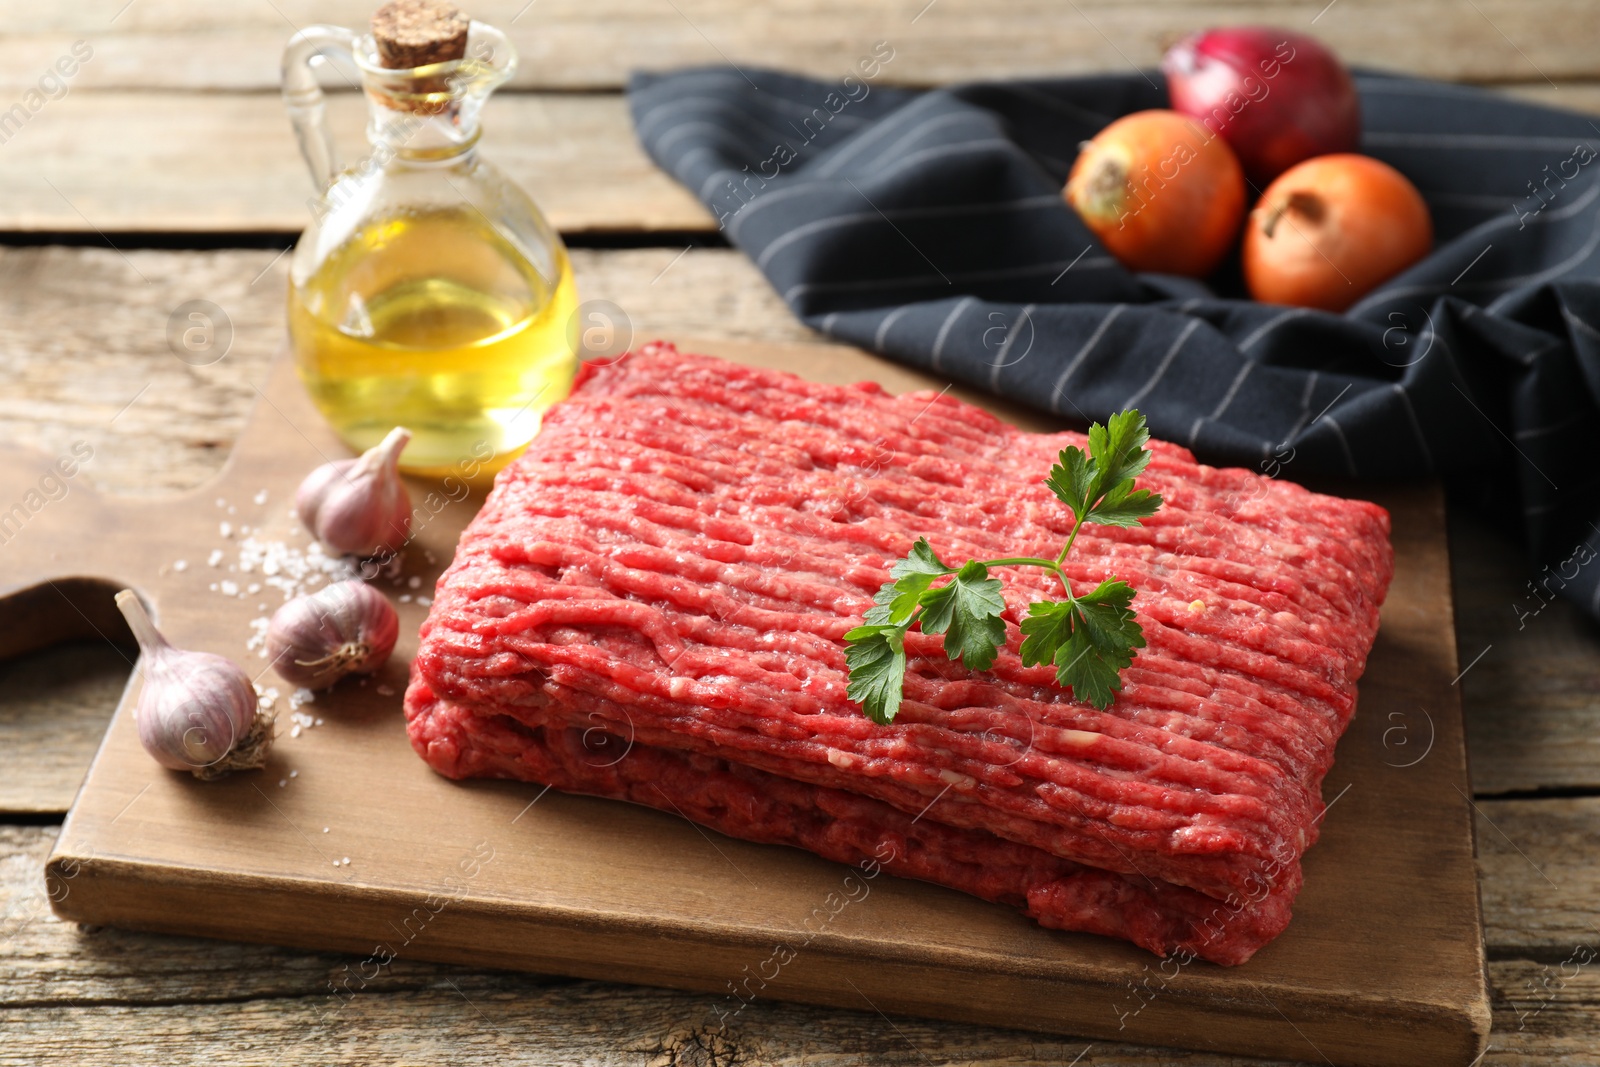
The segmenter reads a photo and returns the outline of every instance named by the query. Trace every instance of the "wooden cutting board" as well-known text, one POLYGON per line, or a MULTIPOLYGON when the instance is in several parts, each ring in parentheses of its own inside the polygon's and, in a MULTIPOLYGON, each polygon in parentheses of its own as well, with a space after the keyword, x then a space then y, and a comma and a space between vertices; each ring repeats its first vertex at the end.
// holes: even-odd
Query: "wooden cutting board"
MULTIPOLYGON (((1398 568, 1355 717, 1324 787, 1330 806, 1288 931, 1243 967, 1176 966, 1116 940, 1042 930, 1011 910, 930 885, 857 871, 791 849, 727 840, 669 814, 510 782, 450 782, 432 773, 408 746, 400 703, 423 606, 401 603, 402 639, 390 664, 364 687, 348 681, 300 710, 322 720, 295 738, 280 698, 279 740, 267 768, 209 785, 156 766, 139 747, 130 709, 139 678, 131 680, 46 869, 57 915, 86 923, 350 951, 351 965, 331 978, 323 1019, 337 1028, 343 1006, 392 959, 418 958, 704 990, 707 1024, 741 1029, 758 1025, 741 1007, 752 999, 796 999, 872 1012, 918 1014, 1117 1040, 1359 1065, 1470 1064, 1486 1044, 1489 1023, 1442 495, 1430 487, 1375 492, 1393 512, 1398 568)), ((127 637, 110 599, 124 585, 141 591, 175 644, 234 656, 257 674, 265 664, 246 648, 251 621, 281 601, 280 593, 228 597, 211 584, 253 578, 226 570, 238 557, 239 527, 305 547, 288 510, 297 481, 323 458, 348 455, 308 404, 286 360, 278 362, 227 467, 213 484, 173 501, 98 498, 84 473, 48 480, 51 459, 9 452, 0 461, 0 656, 79 636, 127 637)), ((712 342, 681 346, 835 382, 875 378, 893 391, 943 385, 853 349, 712 342)), ((392 587, 392 595, 428 593, 481 496, 450 503, 421 528, 404 570, 422 585, 392 587)), ((986 405, 1035 429, 1053 425, 988 400, 986 405)), ((437 486, 413 483, 416 501, 437 486)))

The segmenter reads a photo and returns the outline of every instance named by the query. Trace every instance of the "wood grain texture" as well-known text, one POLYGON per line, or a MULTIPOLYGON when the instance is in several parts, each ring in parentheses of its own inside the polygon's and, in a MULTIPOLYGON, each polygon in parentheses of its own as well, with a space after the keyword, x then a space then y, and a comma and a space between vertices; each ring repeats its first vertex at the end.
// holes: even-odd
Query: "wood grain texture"
POLYGON ((0 661, 0 753, 7 753, 7 770, 0 778, 0 813, 49 814, 61 813, 69 806, 105 730, 110 711, 116 706, 132 669, 133 649, 123 649, 97 639, 69 642, 25 656, 0 661))
MULTIPOLYGON (((42 108, 0 150, 0 230, 60 232, 300 232, 311 218, 307 202, 313 192, 278 95, 149 91, 126 93, 79 90, 42 108)), ((690 193, 653 165, 636 142, 622 95, 576 93, 504 93, 493 99, 485 112, 484 154, 529 190, 557 228, 566 233, 621 232, 714 232, 714 220, 690 193)), ((330 118, 348 160, 364 154, 364 105, 355 93, 330 93, 330 118)), ((1555 105, 1600 112, 1600 87, 1566 85, 1557 90, 1542 83, 1518 88, 1518 94, 1555 105)))
MULTIPOLYGON (((308 202, 316 191, 303 163, 281 101, 276 93, 75 92, 48 104, 6 141, 0 154, 0 185, 9 193, 0 204, 0 230, 58 232, 301 232, 312 218, 308 202)), ((714 220, 694 198, 648 160, 635 139, 621 95, 553 94, 502 94, 486 107, 483 149, 488 159, 530 192, 556 228, 566 233, 621 230, 714 230, 714 220)), ((366 156, 366 107, 359 94, 330 93, 329 116, 346 163, 366 156)))
MULTIPOLYGON (((153 495, 190 489, 219 470, 257 395, 253 387, 283 342, 288 257, 269 250, 195 252, 43 247, 0 247, 0 369, 8 384, 0 393, 0 438, 56 456, 80 439, 90 442, 96 454, 83 470, 94 486, 122 495, 153 495), (232 325, 232 343, 225 356, 209 366, 194 366, 176 359, 167 342, 168 319, 175 308, 192 299, 215 303, 232 325)), ((572 257, 581 299, 608 299, 625 310, 640 341, 668 333, 786 341, 818 336, 797 322, 747 260, 728 249, 622 251, 574 250, 572 257)))
POLYGON ((1600 822, 1600 797, 1527 799, 1476 802, 1477 835, 1486 939, 1494 956, 1523 956, 1544 963, 1558 963, 1584 945, 1600 954, 1600 873, 1594 862, 1594 833, 1600 822))
MULTIPOLYGON (((639 1067, 877 1067, 1303 1067, 1328 1063, 1308 1049, 1309 1061, 1192 1053, 1110 1041, 1064 1038, 856 1011, 757 1002, 726 1036, 700 1025, 706 998, 666 990, 588 982, 542 983, 523 976, 438 967, 404 991, 357 996, 333 1026, 319 1026, 321 995, 156 1005, 47 1003, 11 1015, 25 1020, 0 1047, 0 1067, 63 1063, 95 1067, 197 1062, 232 1067, 270 1062, 287 1066, 515 1063, 524 1067, 566 1067, 574 1063, 639 1067)), ((1490 964, 1496 995, 1494 1038, 1478 1067, 1591 1067, 1600 1037, 1600 983, 1593 965, 1556 987, 1558 969, 1521 960, 1490 964)), ((176 940, 146 936, 130 947, 140 950, 176 940)))
MULTIPOLYGON (((704 996, 397 959, 347 1003, 328 1029, 313 1026, 330 997, 329 984, 360 957, 82 926, 51 915, 48 895, 72 892, 71 878, 45 885, 40 872, 58 831, 56 827, 0 827, 0 1033, 0 1065, 69 1062, 88 1065, 202 1061, 228 1065, 259 1062, 259 1050, 281 1039, 283 1064, 463 1062, 476 1056, 515 1048, 518 1063, 710 1064, 754 1063, 795 1064, 923 1063, 894 1030, 872 1013, 755 1002, 732 1035, 715 1037, 698 1024, 707 1010, 704 996), (486 1023, 464 998, 486 1011, 486 1023)), ((1561 890, 1536 900, 1516 898, 1531 877, 1496 859, 1487 822, 1479 822, 1486 928, 1492 961, 1489 968, 1496 1023, 1485 1065, 1580 1065, 1600 1038, 1600 995, 1589 966, 1566 964, 1578 944, 1596 946, 1596 936, 1582 934, 1600 896, 1594 869, 1578 860, 1569 874, 1551 872, 1561 890), (1551 925, 1545 915, 1568 915, 1568 926, 1551 925)), ((900 1018, 894 1022, 931 1063, 1063 1067, 1090 1042, 900 1018)), ((1552 822, 1540 814, 1547 801, 1484 801, 1483 815, 1516 837, 1517 845, 1539 864, 1583 844, 1583 835, 1600 817, 1600 800, 1571 801, 1569 816, 1552 822)), ((1195 1054, 1098 1041, 1080 1063, 1129 1067, 1193 1067, 1195 1054)), ((1208 1057, 1204 1063, 1269 1066, 1264 1061, 1208 1057)))
POLYGON ((1528 583, 1537 575, 1514 544, 1476 517, 1458 515, 1452 525, 1454 584, 1459 594, 1457 625, 1461 663, 1466 672, 1460 679, 1471 747, 1474 789, 1481 794, 1548 788, 1600 788, 1600 629, 1577 605, 1548 592, 1536 596, 1528 583))
MULTIPOLYGON (((619 88, 630 71, 717 62, 784 67, 819 76, 841 76, 880 39, 896 48, 884 80, 922 85, 983 77, 1065 74, 1153 65, 1167 42, 1179 32, 1208 25, 1258 23, 1302 30, 1324 38, 1350 62, 1460 80, 1491 82, 1581 79, 1596 75, 1593 41, 1581 31, 1594 12, 1583 0, 1415 0, 1401 5, 1378 0, 1341 0, 1335 5, 1277 0, 1181 0, 1139 4, 1086 0, 1071 6, 1044 0, 892 0, 870 5, 844 0, 754 5, 735 0, 543 0, 524 12, 525 0, 488 0, 471 6, 472 14, 507 31, 521 52, 520 87, 619 88)), ((371 12, 369 0, 274 0, 269 4, 209 4, 201 0, 97 0, 68 5, 0 2, 0 23, 9 30, 0 45, 1 86, 24 91, 76 40, 87 40, 96 52, 76 78, 82 85, 106 88, 276 88, 282 46, 296 28, 320 22, 360 27, 371 12)))
MULTIPOLYGON (((52 974, 64 975, 56 999, 77 1004, 123 999, 133 1003, 156 1003, 183 998, 186 991, 197 1000, 326 993, 326 974, 350 959, 337 953, 310 954, 311 963, 297 963, 305 953, 269 946, 191 938, 171 938, 105 927, 86 930, 50 915, 48 895, 72 892, 73 878, 45 882, 42 869, 60 828, 52 826, 0 826, 0 917, 0 953, 8 962, 0 971, 0 1008, 31 1002, 52 974), (129 970, 109 965, 113 960, 144 957, 136 987, 129 970), (195 988, 195 973, 214 973, 219 984, 195 988)), ((1558 964, 1581 945, 1600 949, 1600 872, 1589 860, 1587 840, 1600 820, 1600 798, 1478 801, 1479 858, 1487 951, 1495 958, 1558 964)), ((453 968, 401 957, 367 991, 418 987, 417 977, 453 968)))

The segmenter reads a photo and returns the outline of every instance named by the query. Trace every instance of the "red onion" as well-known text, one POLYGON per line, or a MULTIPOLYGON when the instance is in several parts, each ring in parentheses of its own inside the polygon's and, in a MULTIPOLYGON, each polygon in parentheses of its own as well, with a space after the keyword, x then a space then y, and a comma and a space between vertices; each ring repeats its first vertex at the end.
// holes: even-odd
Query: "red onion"
POLYGON ((1268 27, 1236 27, 1210 30, 1188 36, 1167 50, 1162 62, 1173 109, 1199 121, 1226 140, 1238 156, 1250 181, 1260 188, 1294 164, 1313 156, 1357 150, 1360 132, 1360 103, 1350 74, 1331 51, 1312 37, 1268 27))

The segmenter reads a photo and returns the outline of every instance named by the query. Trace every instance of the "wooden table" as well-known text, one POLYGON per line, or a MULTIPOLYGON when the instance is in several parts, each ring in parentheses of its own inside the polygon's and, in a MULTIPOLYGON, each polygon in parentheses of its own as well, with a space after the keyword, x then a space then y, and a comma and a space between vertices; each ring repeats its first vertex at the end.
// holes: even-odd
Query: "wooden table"
MULTIPOLYGON (((309 187, 276 92, 279 49, 298 25, 362 22, 368 1, 255 0, 226 5, 190 0, 96 0, 68 6, 0 0, 0 111, 24 101, 27 122, 0 127, 0 369, 0 433, 54 456, 88 440, 87 477, 107 492, 161 495, 197 485, 218 469, 283 338, 284 250, 305 222, 309 187), (165 342, 169 311, 193 298, 224 308, 234 332, 227 358, 200 368, 176 360, 165 342), (57 97, 25 95, 79 39, 93 51, 57 97)), ((638 337, 671 334, 814 342, 741 255, 721 245, 707 212, 645 159, 632 138, 620 89, 630 68, 728 61, 836 75, 881 39, 896 49, 885 80, 919 86, 975 77, 1076 72, 1152 64, 1173 34, 1198 25, 1250 21, 1311 30, 1353 62, 1499 86, 1509 93, 1600 112, 1600 57, 1591 4, 1577 0, 1340 0, 1122 4, 1119 0, 897 0, 864 10, 860 0, 810 0, 761 9, 739 0, 516 0, 475 5, 473 14, 509 30, 523 53, 522 72, 487 110, 485 151, 531 189, 571 242, 581 292, 626 308, 638 337)), ((695 1064, 820 1063, 1172 1065, 1218 1062, 1174 1050, 1047 1037, 857 1012, 757 1003, 723 1036, 701 1029, 704 996, 399 961, 347 1006, 333 1032, 312 1030, 330 978, 353 958, 72 926, 52 918, 39 870, 130 668, 131 651, 102 643, 59 646, 0 667, 0 1064, 460 1062, 695 1064)), ((1519 552, 1477 518, 1451 518, 1463 696, 1468 718, 1495 1029, 1484 1064, 1594 1064, 1600 1047, 1600 966, 1579 964, 1600 950, 1600 875, 1592 858, 1600 810, 1600 632, 1565 602, 1516 625, 1526 577, 1519 552)), ((334 104, 336 123, 355 137, 361 105, 350 95, 334 104)))

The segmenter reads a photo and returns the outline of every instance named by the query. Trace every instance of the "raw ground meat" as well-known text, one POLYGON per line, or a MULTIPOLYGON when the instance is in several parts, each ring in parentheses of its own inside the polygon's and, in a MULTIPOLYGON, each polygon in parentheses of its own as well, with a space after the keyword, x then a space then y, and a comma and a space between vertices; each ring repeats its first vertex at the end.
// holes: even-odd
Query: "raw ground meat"
POLYGON ((1253 474, 1198 465, 1186 450, 1160 442, 1139 484, 1163 494, 1166 505, 1140 528, 1085 527, 1066 569, 1076 587, 1116 574, 1139 591, 1134 606, 1147 637, 1113 706, 1100 712, 1055 686, 1052 669, 1021 666, 1016 621, 1055 579, 1035 569, 996 568, 1006 583, 1008 645, 989 672, 973 673, 945 659, 940 638, 909 634, 906 699, 894 724, 874 725, 846 697, 843 634, 859 622, 891 565, 923 534, 945 560, 1057 554, 1072 519, 1042 482, 1058 451, 1082 435, 1024 433, 963 402, 925 392, 892 397, 870 384, 834 388, 652 345, 610 366, 586 368, 571 398, 552 408, 530 450, 503 472, 438 585, 405 701, 412 745, 441 774, 519 778, 671 810, 735 837, 796 845, 846 863, 893 851, 884 868, 1020 907, 1044 925, 1123 937, 1159 953, 1184 951, 1220 963, 1241 963, 1284 928, 1322 808, 1319 788, 1350 715, 1393 566, 1385 511, 1253 474), (627 756, 610 765, 583 742, 604 737, 627 756))

